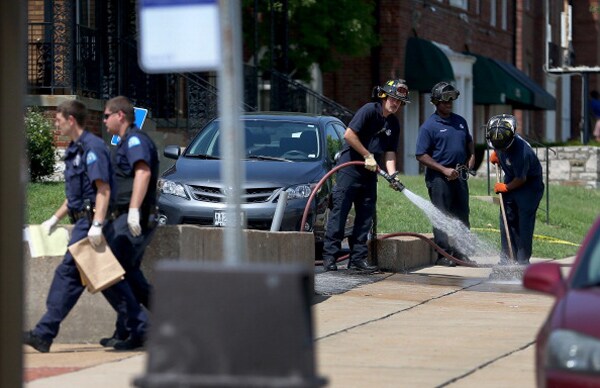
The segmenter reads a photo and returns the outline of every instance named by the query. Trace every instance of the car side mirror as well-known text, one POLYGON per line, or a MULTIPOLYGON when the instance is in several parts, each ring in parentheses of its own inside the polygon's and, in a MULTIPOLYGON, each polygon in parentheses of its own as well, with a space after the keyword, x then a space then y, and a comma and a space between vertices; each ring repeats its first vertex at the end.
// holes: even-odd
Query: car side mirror
POLYGON ((336 152, 333 158, 333 163, 336 164, 340 158, 342 153, 342 151, 337 151, 339 152, 336 152))
POLYGON ((525 288, 537 291, 559 297, 563 295, 566 289, 565 282, 563 278, 560 265, 556 263, 543 262, 530 265, 525 271, 523 277, 523 285, 525 288))
POLYGON ((166 157, 172 159, 178 159, 181 153, 181 148, 177 145, 168 145, 164 148, 163 155, 166 157))

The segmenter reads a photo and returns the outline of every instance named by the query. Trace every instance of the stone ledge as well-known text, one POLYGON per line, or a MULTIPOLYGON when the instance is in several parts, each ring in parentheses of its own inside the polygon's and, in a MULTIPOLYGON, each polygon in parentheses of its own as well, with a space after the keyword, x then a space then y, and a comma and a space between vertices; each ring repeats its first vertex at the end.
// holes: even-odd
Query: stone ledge
MULTIPOLYGON (((387 272, 407 272, 415 269, 433 265, 437 258, 437 254, 430 244, 420 238, 412 236, 398 236, 382 239, 380 234, 380 238, 375 242, 377 245, 377 262, 380 269, 387 272)), ((427 233, 422 235, 429 239, 433 238, 433 233, 427 233)), ((373 248, 373 241, 370 247, 371 252, 373 248)))
MULTIPOLYGON (((152 281, 154 273, 154 266, 160 259, 165 259, 219 262, 223 261, 222 239, 223 228, 203 228, 191 225, 160 226, 146 251, 142 267, 148 279, 152 281)), ((249 230, 244 232, 249 247, 246 251, 248 263, 295 263, 314 268, 314 237, 311 233, 289 232, 272 232, 249 230)), ((85 291, 82 296, 66 319, 62 323, 60 333, 54 342, 61 343, 95 343, 102 337, 110 336, 114 330, 115 313, 100 293, 93 295, 85 291)), ((34 326, 45 311, 45 301, 56 268, 64 257, 58 256, 31 258, 27 244, 24 244, 25 298, 25 308, 24 329, 28 330, 34 326)))

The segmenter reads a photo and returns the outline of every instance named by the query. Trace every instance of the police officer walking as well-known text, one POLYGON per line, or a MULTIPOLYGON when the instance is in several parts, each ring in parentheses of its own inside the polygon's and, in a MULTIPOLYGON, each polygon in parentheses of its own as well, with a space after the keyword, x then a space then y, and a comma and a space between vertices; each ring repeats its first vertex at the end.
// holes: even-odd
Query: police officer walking
MULTIPOLYGON (((452 112, 453 101, 457 99, 460 94, 456 88, 447 82, 438 82, 431 90, 431 102, 436 108, 435 112, 420 126, 416 148, 416 159, 426 167, 425 180, 431 202, 440 210, 446 214, 456 217, 470 228, 469 215, 469 191, 466 179, 462 179, 458 169, 462 166, 472 170, 475 163, 474 144, 465 119, 459 115, 452 112)), ((468 260, 458 247, 450 246, 447 234, 434 226, 433 230, 435 243, 449 254, 461 260, 468 260)), ((455 266, 454 262, 439 254, 436 265, 455 266)))
MULTIPOLYGON (((156 225, 156 190, 159 160, 156 146, 148 135, 135 126, 135 116, 133 104, 125 96, 118 96, 107 101, 104 111, 104 122, 109 133, 120 137, 119 143, 112 151, 112 159, 114 171, 115 188, 111 203, 111 216, 114 220, 106 230, 106 236, 111 249, 126 271, 125 277, 139 302, 148 308, 151 288, 140 267, 144 252, 151 239, 156 225)), ((104 346, 110 346, 118 343, 131 349, 142 346, 142 339, 129 338, 131 334, 126 331, 125 317, 121 315, 117 317, 116 330, 111 337, 104 338, 99 342, 104 346)))
POLYGON ((363 105, 354 116, 344 134, 345 144, 338 162, 340 164, 352 161, 364 161, 364 166, 352 165, 340 169, 333 192, 333 206, 327 224, 323 255, 323 264, 325 271, 337 271, 336 260, 340 255, 342 241, 344 237, 346 220, 353 203, 356 215, 350 243, 351 248, 348 269, 369 273, 378 270, 376 266, 369 265, 367 261, 368 253, 367 239, 372 226, 376 205, 378 162, 383 158, 383 166, 392 177, 396 178, 398 174, 396 167, 396 157, 400 128, 399 122, 395 114, 399 108, 409 102, 408 89, 403 79, 387 81, 384 86, 374 87, 374 95, 380 100, 363 105))
POLYGON ((517 260, 518 264, 528 265, 532 252, 532 244, 537 210, 543 195, 544 187, 541 164, 534 151, 526 141, 516 134, 517 128, 516 118, 511 115, 503 114, 491 117, 486 126, 486 137, 489 145, 495 149, 490 156, 490 163, 500 165, 504 173, 504 182, 495 183, 494 189, 495 193, 502 193, 512 252, 510 251, 502 214, 500 217, 500 224, 502 251, 504 256, 502 262, 506 262, 506 257, 511 257, 517 260))
MULTIPOLYGON (((71 141, 65 153, 65 185, 66 199, 53 216, 41 225, 49 235, 60 219, 68 214, 74 225, 71 234, 69 246, 87 237, 94 248, 102 243, 102 235, 111 193, 111 168, 108 148, 100 138, 91 134, 83 128, 87 114, 86 106, 77 100, 70 100, 60 104, 57 108, 55 119, 55 125, 62 135, 70 137, 71 141)), ((47 298, 47 310, 33 330, 24 333, 24 343, 41 352, 48 352, 54 339, 58 335, 60 324, 72 309, 84 290, 80 274, 71 253, 67 250, 63 260, 56 269, 47 298)), ((127 329, 132 335, 141 337, 145 335, 147 323, 147 316, 137 302, 127 282, 122 281, 102 292, 114 309, 119 309, 119 314, 127 317, 127 329)))

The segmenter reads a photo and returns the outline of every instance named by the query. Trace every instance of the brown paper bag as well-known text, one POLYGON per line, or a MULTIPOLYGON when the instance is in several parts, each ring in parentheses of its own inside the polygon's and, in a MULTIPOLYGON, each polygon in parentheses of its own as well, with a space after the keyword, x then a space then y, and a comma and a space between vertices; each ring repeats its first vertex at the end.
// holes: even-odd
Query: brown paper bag
POLYGON ((118 282, 124 278, 125 271, 115 257, 103 238, 100 246, 93 248, 87 237, 67 247, 73 256, 82 278, 83 285, 87 287, 88 291, 93 294, 103 290, 118 282))

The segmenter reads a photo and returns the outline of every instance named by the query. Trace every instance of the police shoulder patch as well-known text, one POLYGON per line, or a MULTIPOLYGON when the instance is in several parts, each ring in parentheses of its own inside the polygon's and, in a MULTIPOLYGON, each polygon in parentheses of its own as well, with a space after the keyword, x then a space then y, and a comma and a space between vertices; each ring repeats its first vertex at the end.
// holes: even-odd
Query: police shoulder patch
POLYGON ((133 136, 128 139, 128 148, 132 148, 136 146, 139 146, 141 143, 140 139, 136 136, 133 136))
POLYGON ((86 164, 88 165, 92 164, 96 162, 98 158, 94 151, 89 151, 86 158, 86 164))

